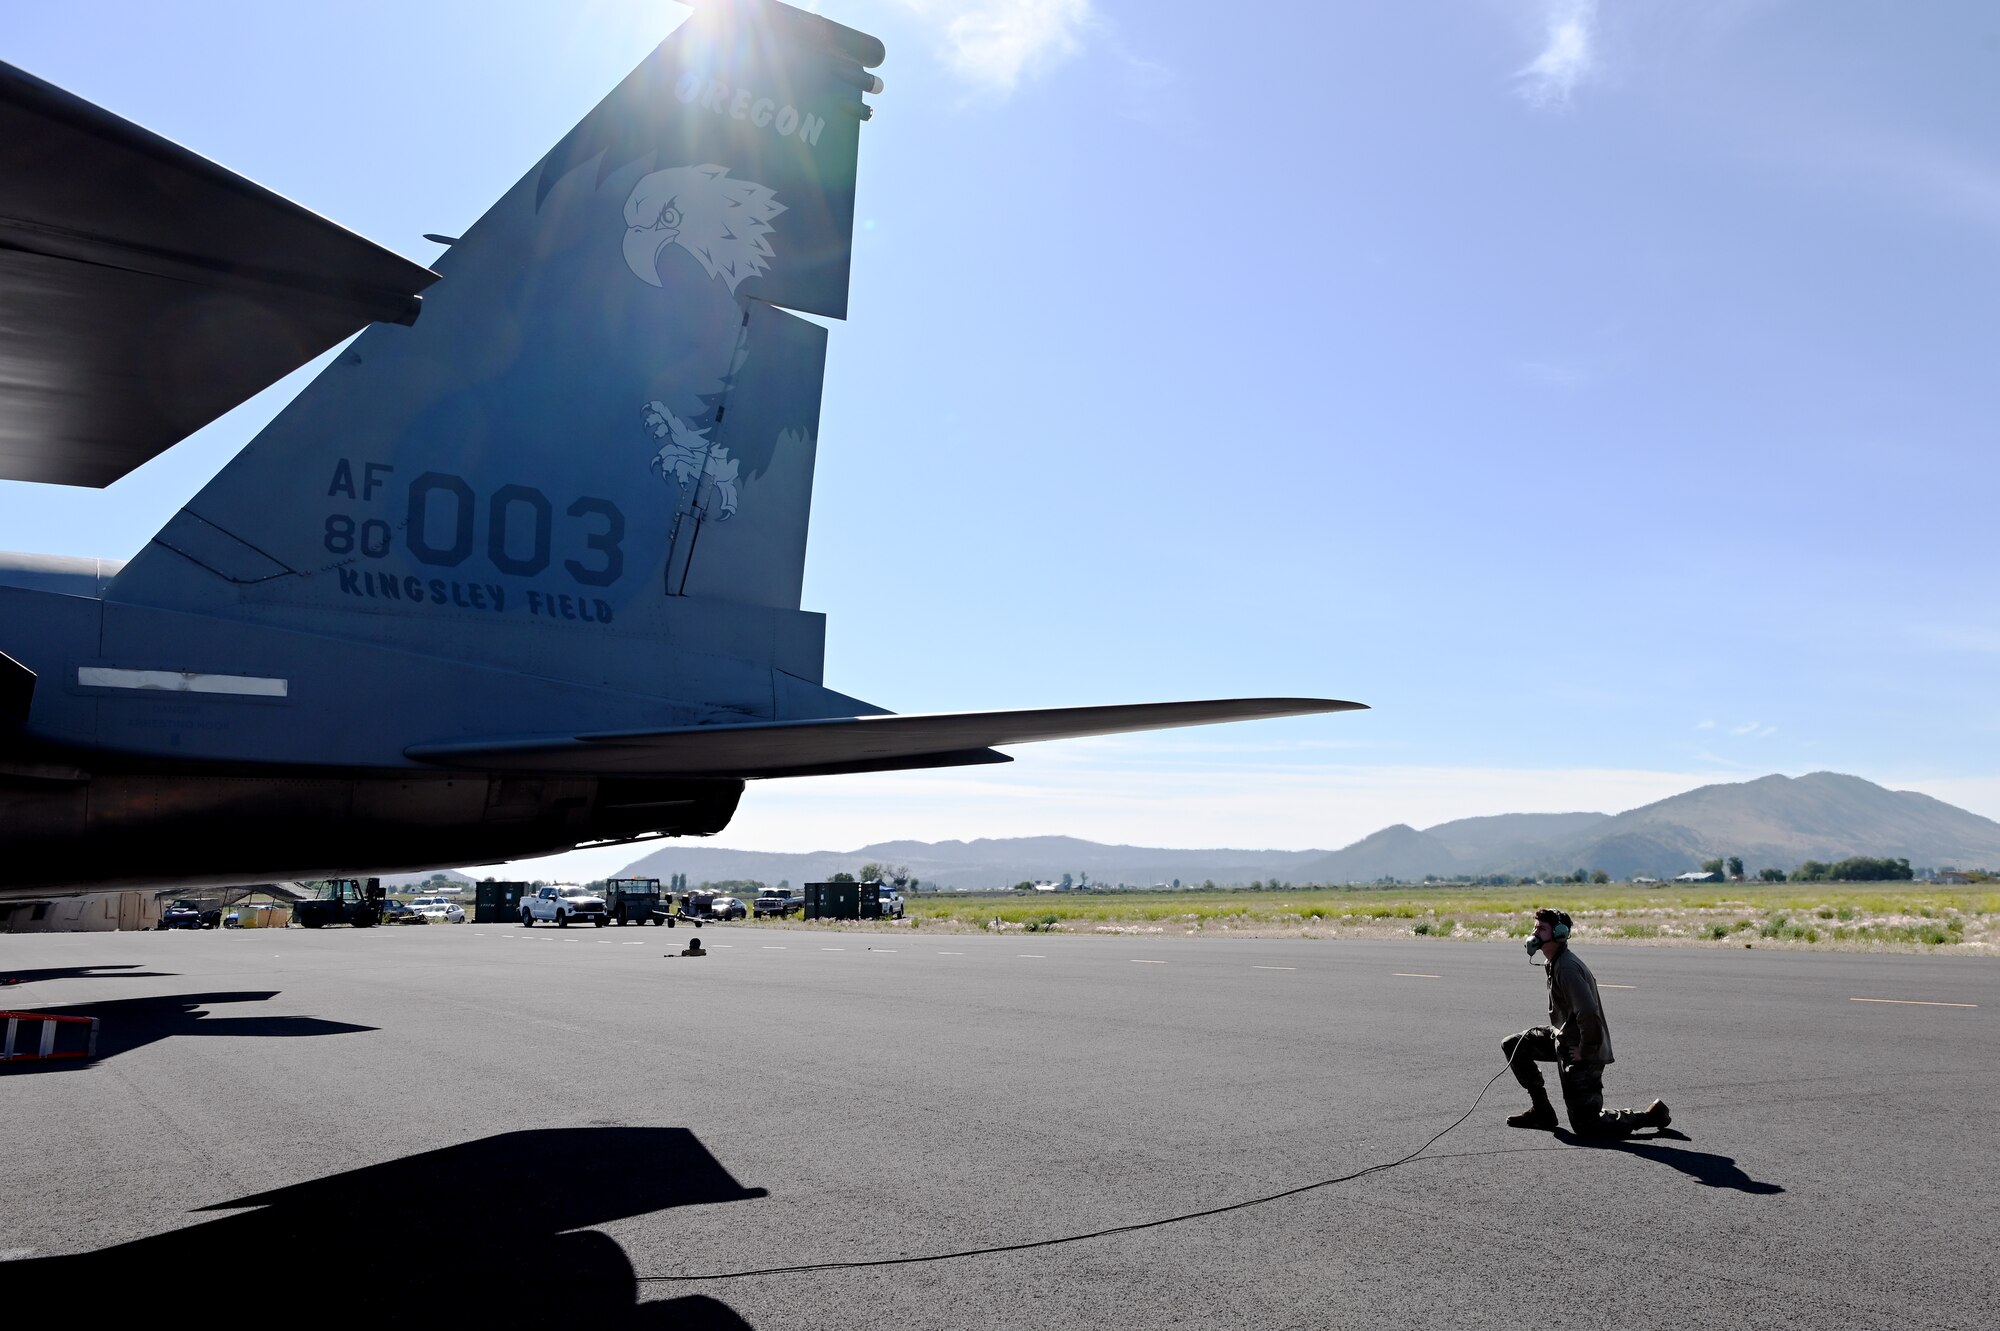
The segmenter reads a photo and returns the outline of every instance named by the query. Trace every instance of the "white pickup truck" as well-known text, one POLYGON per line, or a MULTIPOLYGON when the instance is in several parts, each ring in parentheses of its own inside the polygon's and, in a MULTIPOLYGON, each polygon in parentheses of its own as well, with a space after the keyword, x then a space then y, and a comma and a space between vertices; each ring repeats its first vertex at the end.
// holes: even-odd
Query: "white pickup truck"
POLYGON ((606 904, 603 898, 578 885, 553 885, 542 887, 520 898, 520 919, 523 927, 530 927, 538 921, 553 922, 559 927, 567 927, 572 921, 589 923, 602 928, 607 922, 606 904))

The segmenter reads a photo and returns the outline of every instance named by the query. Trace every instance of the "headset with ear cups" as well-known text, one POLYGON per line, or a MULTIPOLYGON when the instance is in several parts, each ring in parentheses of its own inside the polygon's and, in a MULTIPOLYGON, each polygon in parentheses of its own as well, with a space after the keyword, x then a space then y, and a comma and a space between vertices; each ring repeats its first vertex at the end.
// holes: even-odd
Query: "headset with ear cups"
MULTIPOLYGON (((1549 925, 1551 941, 1566 942, 1572 930, 1572 919, 1564 912, 1549 908, 1542 908, 1535 912, 1536 923, 1549 925)), ((1539 953, 1545 940, 1531 934, 1524 942, 1525 951, 1531 958, 1539 953)))

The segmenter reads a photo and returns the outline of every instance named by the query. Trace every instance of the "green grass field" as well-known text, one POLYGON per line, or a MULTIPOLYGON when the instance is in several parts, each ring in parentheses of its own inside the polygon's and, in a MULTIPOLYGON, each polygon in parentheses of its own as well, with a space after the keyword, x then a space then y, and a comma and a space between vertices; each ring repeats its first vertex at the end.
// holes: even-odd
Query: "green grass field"
POLYGON ((1910 884, 1741 884, 1646 888, 1623 885, 1549 885, 1532 893, 1520 887, 1342 888, 1034 894, 1007 893, 951 894, 910 898, 908 922, 862 927, 1076 933, 1336 937, 1519 938, 1531 931, 1531 911, 1544 904, 1565 909, 1576 919, 1578 938, 1706 945, 1981 951, 2000 949, 2000 892, 1910 884))

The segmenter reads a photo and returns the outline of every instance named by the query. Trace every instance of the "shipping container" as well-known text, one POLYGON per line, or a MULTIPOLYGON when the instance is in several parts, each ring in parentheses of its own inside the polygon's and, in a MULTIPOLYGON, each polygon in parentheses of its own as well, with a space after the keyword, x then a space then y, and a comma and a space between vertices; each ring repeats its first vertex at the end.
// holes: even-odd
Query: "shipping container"
POLYGON ((472 918, 476 923, 515 923, 519 921, 520 898, 531 886, 525 882, 485 880, 475 884, 475 908, 472 918))

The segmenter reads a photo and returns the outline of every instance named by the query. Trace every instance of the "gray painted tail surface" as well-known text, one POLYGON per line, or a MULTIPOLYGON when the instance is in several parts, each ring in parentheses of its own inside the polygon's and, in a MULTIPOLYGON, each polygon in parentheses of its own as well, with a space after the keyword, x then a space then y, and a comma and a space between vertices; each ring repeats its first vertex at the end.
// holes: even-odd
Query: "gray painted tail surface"
POLYGON ((627 634, 668 636, 678 603, 798 611, 818 426, 826 330, 781 308, 845 317, 864 64, 882 58, 874 39, 772 3, 704 8, 673 34, 447 252, 415 327, 370 327, 156 536, 111 585, 109 599, 345 631, 363 614, 395 629, 370 635, 476 644, 479 623, 546 630, 554 651, 609 652, 627 634))

